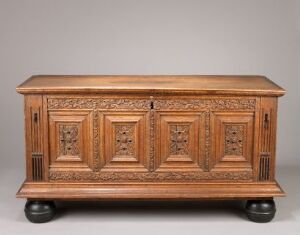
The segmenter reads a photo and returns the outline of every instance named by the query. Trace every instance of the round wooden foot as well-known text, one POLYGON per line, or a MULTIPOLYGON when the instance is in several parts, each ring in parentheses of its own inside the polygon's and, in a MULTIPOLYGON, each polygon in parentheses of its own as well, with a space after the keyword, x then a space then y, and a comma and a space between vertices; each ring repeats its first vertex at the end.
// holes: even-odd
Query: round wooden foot
POLYGON ((259 223, 263 223, 270 222, 274 217, 276 210, 276 208, 274 200, 248 200, 246 206, 246 212, 247 216, 251 221, 259 223))
POLYGON ((54 216, 56 211, 55 205, 53 201, 32 201, 28 200, 25 206, 25 210, 24 208, 25 214, 26 216, 29 221, 35 223, 42 223, 50 221, 54 216))

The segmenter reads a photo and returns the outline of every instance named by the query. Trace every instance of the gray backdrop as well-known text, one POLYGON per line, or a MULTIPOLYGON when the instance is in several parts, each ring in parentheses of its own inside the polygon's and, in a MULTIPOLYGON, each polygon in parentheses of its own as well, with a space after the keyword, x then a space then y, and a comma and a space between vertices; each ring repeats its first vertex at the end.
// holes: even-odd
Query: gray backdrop
MULTIPOLYGON (((8 171, 18 177, 15 182, 7 181, 7 185, 14 183, 11 198, 24 177, 23 97, 15 92, 15 87, 33 74, 256 74, 265 75, 287 90, 287 95, 280 99, 277 158, 278 168, 299 165, 300 141, 300 123, 300 0, 209 0, 205 1, 187 0, 106 0, 93 0, 87 1, 81 0, 29 0, 25 1, 7 0, 0 0, 0 81, 1 101, 0 164, 2 173, 8 171)), ((9 177, 3 174, 2 178, 9 177)))

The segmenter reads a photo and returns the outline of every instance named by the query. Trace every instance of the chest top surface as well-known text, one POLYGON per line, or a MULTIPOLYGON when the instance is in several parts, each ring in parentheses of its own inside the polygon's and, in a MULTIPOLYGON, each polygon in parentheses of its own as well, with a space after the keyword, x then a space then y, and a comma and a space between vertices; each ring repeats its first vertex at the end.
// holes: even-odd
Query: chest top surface
POLYGON ((98 92, 119 94, 120 93, 137 93, 154 94, 158 93, 165 94, 169 93, 182 94, 200 94, 223 95, 231 94, 236 95, 253 95, 276 96, 282 96, 286 91, 264 76, 233 76, 193 75, 178 75, 174 76, 168 75, 119 75, 102 75, 98 76, 94 75, 90 76, 86 75, 37 75, 31 77, 16 88, 18 92, 24 94, 51 93, 49 94, 78 93, 93 93, 98 92))

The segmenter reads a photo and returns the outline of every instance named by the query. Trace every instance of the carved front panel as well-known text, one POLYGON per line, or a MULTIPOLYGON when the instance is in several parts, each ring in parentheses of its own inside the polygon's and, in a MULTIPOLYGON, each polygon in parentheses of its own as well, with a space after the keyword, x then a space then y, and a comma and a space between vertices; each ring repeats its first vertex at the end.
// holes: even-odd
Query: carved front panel
POLYGON ((214 170, 241 169, 248 170, 252 170, 253 162, 253 149, 254 127, 254 112, 214 112, 212 115, 211 125, 212 133, 215 133, 212 137, 212 149, 211 168, 214 170))
POLYGON ((102 139, 100 139, 103 147, 102 149, 103 161, 101 171, 148 171, 149 159, 148 155, 149 153, 147 142, 149 139, 149 117, 147 112, 101 112, 100 115, 101 135, 102 139))
POLYGON ((93 121, 93 116, 92 111, 51 111, 49 114, 49 122, 50 166, 50 170, 61 170, 65 169, 82 171, 83 170, 92 170, 93 166, 93 140, 93 129, 92 125, 93 121))
POLYGON ((156 136, 156 171, 202 171, 203 159, 203 153, 205 129, 204 124, 204 115, 201 113, 177 113, 175 112, 169 113, 160 112, 156 114, 157 121, 156 136))
POLYGON ((89 97, 65 98, 52 96, 47 99, 47 106, 49 113, 51 158, 50 163, 50 179, 57 180, 63 177, 71 180, 122 181, 155 181, 162 180, 171 181, 208 180, 231 180, 235 179, 248 180, 252 179, 252 172, 244 170, 250 170, 252 165, 253 129, 253 116, 256 105, 256 98, 213 98, 179 99, 143 98, 139 99, 123 98, 89 97), (70 169, 73 173, 67 174, 63 171, 64 167, 70 169), (84 167, 93 171, 88 174, 83 172, 84 167), (219 173, 214 172, 215 170, 222 171, 223 169, 227 170, 219 173), (81 121, 82 116, 86 116, 81 121))

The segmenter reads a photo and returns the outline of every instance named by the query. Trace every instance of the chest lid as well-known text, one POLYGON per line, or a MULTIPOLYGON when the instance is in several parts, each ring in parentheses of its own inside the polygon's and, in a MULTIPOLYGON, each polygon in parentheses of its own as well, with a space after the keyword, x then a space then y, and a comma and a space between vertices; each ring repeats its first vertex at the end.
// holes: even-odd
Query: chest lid
POLYGON ((240 76, 220 75, 216 76, 210 75, 138 75, 102 75, 98 76, 94 75, 37 75, 31 77, 16 88, 17 92, 24 94, 41 94, 45 93, 53 94, 104 93, 113 94, 128 93, 153 94, 199 94, 222 95, 252 95, 275 96, 283 96, 286 91, 264 76, 252 76, 246 75, 240 76))

